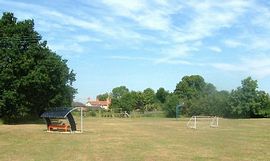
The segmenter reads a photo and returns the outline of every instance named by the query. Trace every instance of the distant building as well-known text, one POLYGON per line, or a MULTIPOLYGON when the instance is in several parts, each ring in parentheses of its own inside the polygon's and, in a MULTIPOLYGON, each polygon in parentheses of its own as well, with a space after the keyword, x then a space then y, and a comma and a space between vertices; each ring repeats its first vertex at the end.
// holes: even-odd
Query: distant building
POLYGON ((98 108, 106 109, 106 110, 108 109, 110 104, 111 104, 111 99, 109 98, 106 99, 106 101, 100 101, 97 97, 96 100, 91 100, 89 97, 88 100, 86 104, 86 106, 90 107, 91 109, 91 107, 98 108))
POLYGON ((85 104, 84 104, 80 102, 72 102, 72 107, 85 107, 85 104))
POLYGON ((72 107, 78 107, 83 109, 83 111, 87 111, 88 110, 85 104, 84 104, 80 102, 72 102, 72 107))

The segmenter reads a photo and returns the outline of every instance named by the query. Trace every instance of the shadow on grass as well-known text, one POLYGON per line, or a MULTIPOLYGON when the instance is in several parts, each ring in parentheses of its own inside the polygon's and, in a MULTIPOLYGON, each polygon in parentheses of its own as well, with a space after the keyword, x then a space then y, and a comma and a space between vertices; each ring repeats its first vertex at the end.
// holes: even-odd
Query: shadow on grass
POLYGON ((23 118, 10 120, 6 120, 2 118, 0 118, 0 126, 1 124, 10 125, 15 125, 30 124, 46 124, 44 120, 45 119, 39 118, 23 118))

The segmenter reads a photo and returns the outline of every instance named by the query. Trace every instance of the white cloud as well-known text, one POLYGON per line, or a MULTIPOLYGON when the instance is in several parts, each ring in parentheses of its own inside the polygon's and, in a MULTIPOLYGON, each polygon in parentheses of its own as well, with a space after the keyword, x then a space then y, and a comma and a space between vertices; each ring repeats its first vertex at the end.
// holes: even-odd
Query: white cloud
POLYGON ((270 28, 270 9, 267 7, 262 6, 257 4, 254 8, 254 12, 256 12, 256 14, 255 18, 251 19, 251 23, 256 26, 268 29, 270 28))
POLYGON ((97 38, 86 35, 75 35, 74 38, 75 41, 80 42, 101 42, 102 40, 97 38))
POLYGON ((139 0, 134 0, 130 1, 130 0, 125 1, 119 0, 103 0, 103 3, 109 7, 117 17, 118 16, 126 17, 134 21, 139 25, 144 28, 152 30, 156 30, 167 31, 171 28, 171 23, 170 14, 175 13, 180 8, 178 4, 178 6, 174 6, 172 2, 170 6, 167 2, 159 0, 150 2, 139 0))
MULTIPOLYGON (((185 60, 176 60, 178 59, 174 60, 170 59, 171 60, 166 60, 166 64, 182 65, 192 65, 194 64, 190 62, 185 60)), ((163 63, 162 61, 157 61, 156 64, 163 63)))
POLYGON ((186 2, 187 6, 185 7, 190 7, 193 12, 193 14, 191 22, 184 26, 181 31, 177 36, 176 41, 181 42, 185 42, 189 41, 200 40, 208 37, 213 35, 219 30, 223 28, 227 28, 232 26, 233 24, 237 22, 238 17, 242 15, 246 9, 246 8, 251 4, 247 1, 242 0, 237 2, 230 1, 226 1, 222 3, 221 3, 217 1, 188 1, 186 2))
POLYGON ((222 49, 216 46, 209 46, 211 47, 207 47, 212 51, 218 53, 222 52, 222 49))
POLYGON ((252 50, 262 51, 266 51, 270 50, 270 46, 269 44, 270 40, 269 36, 261 36, 249 35, 252 36, 250 39, 249 47, 248 48, 252 50))
POLYGON ((136 60, 134 61, 141 60, 147 61, 151 61, 154 59, 142 57, 128 56, 109 56, 111 57, 106 57, 110 59, 121 60, 136 60))
POLYGON ((130 12, 137 11, 138 11, 142 10, 145 6, 146 5, 142 2, 144 1, 138 0, 128 0, 124 1, 120 0, 103 0, 102 2, 107 5, 111 6, 112 7, 117 11, 118 11, 120 15, 121 14, 125 13, 126 14, 130 14, 130 12))
POLYGON ((223 63, 213 63, 209 65, 212 66, 218 69, 226 71, 232 71, 236 72, 243 71, 245 70, 241 67, 233 64, 223 63))
POLYGON ((247 73, 258 78, 264 78, 270 76, 270 58, 267 56, 255 56, 257 57, 242 58, 239 62, 234 64, 226 63, 214 63, 210 64, 211 66, 216 68, 220 70, 231 72, 236 72, 247 73))
POLYGON ((73 53, 77 54, 79 53, 83 53, 85 50, 82 46, 77 43, 72 43, 64 42, 58 43, 54 42, 56 43, 48 43, 48 45, 53 51, 60 52, 64 54, 68 54, 73 53))
MULTIPOLYGON (((175 50, 174 48, 170 49, 177 52, 170 52, 161 59, 163 61, 169 60, 175 58, 175 55, 193 55, 196 51, 200 50, 203 45, 202 43, 205 39, 215 35, 221 30, 225 28, 229 28, 238 22, 239 17, 245 13, 247 9, 252 3, 248 1, 240 0, 236 2, 234 1, 225 1, 222 3, 215 1, 206 1, 186 1, 180 5, 184 8, 189 8, 189 15, 188 15, 191 19, 182 25, 175 26, 171 26, 170 30, 166 33, 166 37, 172 42, 170 43, 179 44, 176 46, 185 46, 184 48, 180 47, 175 50), (198 42, 202 42, 197 46, 194 44, 198 42), (193 49, 196 48, 196 50, 193 49)), ((222 50, 217 47, 210 47, 209 49, 215 52, 221 52, 222 50)))
POLYGON ((75 17, 68 15, 65 14, 57 11, 53 11, 48 9, 43 9, 45 10, 41 10, 40 13, 47 16, 52 20, 55 22, 65 25, 69 25, 78 27, 83 29, 92 30, 108 34, 110 32, 106 30, 101 22, 93 18, 90 18, 86 20, 75 17), (61 21, 58 20, 60 19, 61 21))
POLYGON ((236 40, 230 39, 226 39, 225 41, 224 39, 224 44, 228 47, 232 48, 236 48, 242 46, 243 46, 245 45, 241 42, 236 40))
MULTIPOLYGON (((167 48, 162 49, 161 54, 161 58, 159 58, 154 62, 157 63, 168 63, 172 64, 172 62, 175 62, 175 59, 181 59, 186 58, 194 51, 198 51, 198 48, 195 46, 189 46, 185 44, 178 44, 180 45, 175 44, 177 45, 172 45, 167 47, 167 48)), ((184 64, 188 64, 186 63, 181 63, 184 64)))

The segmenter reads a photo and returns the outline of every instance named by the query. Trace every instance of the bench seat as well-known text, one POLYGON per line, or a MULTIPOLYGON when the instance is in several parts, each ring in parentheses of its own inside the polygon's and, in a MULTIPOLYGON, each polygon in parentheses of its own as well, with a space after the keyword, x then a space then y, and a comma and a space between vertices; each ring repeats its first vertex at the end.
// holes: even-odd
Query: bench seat
POLYGON ((65 131, 66 133, 69 127, 70 129, 70 126, 68 125, 54 125, 52 124, 48 126, 48 131, 50 131, 54 129, 61 129, 65 131))

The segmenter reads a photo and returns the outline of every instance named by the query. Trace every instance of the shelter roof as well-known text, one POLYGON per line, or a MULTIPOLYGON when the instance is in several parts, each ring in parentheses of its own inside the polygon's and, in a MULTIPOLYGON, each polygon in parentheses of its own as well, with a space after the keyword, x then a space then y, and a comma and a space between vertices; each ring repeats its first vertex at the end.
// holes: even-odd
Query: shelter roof
POLYGON ((61 109, 56 109, 49 111, 44 112, 41 116, 41 117, 46 118, 66 118, 66 116, 73 110, 70 108, 59 108, 61 109))

